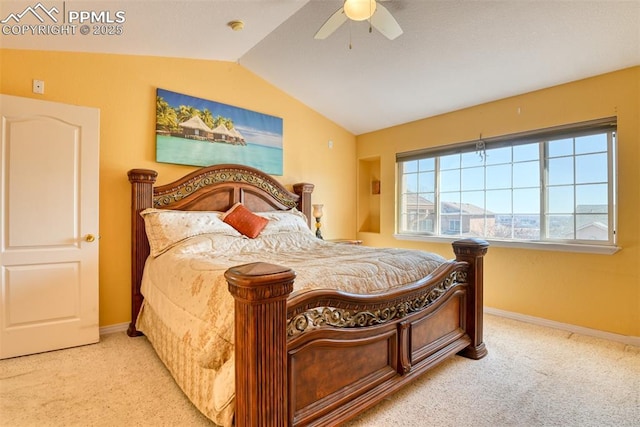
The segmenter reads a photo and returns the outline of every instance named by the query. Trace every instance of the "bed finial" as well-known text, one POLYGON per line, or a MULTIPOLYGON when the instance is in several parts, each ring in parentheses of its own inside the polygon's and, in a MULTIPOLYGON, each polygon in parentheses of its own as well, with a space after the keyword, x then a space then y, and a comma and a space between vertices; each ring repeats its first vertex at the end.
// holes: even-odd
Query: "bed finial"
POLYGON ((307 219, 308 225, 311 229, 312 225, 311 217, 312 219, 312 210, 311 195, 314 189, 314 185, 309 183, 298 183, 293 185, 293 189, 295 194, 297 194, 300 198, 298 201, 298 205, 297 209, 305 215, 307 219))
POLYGON ((147 169, 133 169, 128 172, 128 177, 131 184, 132 207, 131 212, 131 243, 132 253, 131 276, 131 321, 127 333, 130 336, 137 336, 141 334, 135 329, 135 323, 142 304, 143 299, 140 289, 144 265, 150 251, 148 241, 145 234, 144 221, 139 214, 142 210, 152 207, 153 201, 153 185, 156 181, 158 173, 156 171, 147 169))
POLYGON ((452 244, 457 261, 463 261, 469 263, 467 282, 473 286, 468 294, 466 324, 466 330, 472 341, 470 345, 464 349, 458 354, 473 359, 479 359, 487 355, 487 350, 483 340, 483 258, 487 251, 489 246, 488 242, 481 239, 473 238, 468 238, 455 241, 452 244))
POLYGON ((225 273, 230 292, 235 300, 235 318, 236 402, 242 402, 242 405, 236 405, 235 422, 236 426, 283 426, 288 424, 287 341, 286 327, 287 315, 287 299, 292 290, 296 273, 287 267, 259 262, 229 268, 225 273))

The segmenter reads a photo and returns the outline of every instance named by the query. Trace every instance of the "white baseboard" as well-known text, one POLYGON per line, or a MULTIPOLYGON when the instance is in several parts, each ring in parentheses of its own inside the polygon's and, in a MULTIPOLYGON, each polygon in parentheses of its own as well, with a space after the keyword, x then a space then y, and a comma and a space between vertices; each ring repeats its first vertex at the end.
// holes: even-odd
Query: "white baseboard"
POLYGON ((490 314, 524 322, 566 331, 583 335, 622 343, 623 344, 640 347, 640 337, 622 335, 598 330, 569 324, 554 321, 536 317, 498 309, 489 307, 484 307, 484 312, 490 314))
POLYGON ((124 322, 126 323, 122 323, 101 327, 100 327, 99 331, 100 335, 104 335, 122 332, 126 332, 128 328, 129 324, 129 322, 124 322))

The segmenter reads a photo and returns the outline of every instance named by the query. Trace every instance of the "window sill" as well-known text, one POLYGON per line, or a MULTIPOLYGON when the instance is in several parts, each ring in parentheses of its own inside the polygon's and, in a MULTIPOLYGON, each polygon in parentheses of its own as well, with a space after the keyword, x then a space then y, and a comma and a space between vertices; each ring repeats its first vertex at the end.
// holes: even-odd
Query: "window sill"
MULTIPOLYGON (((611 255, 622 249, 617 246, 612 246, 594 245, 565 243, 545 242, 509 241, 484 239, 493 247, 503 247, 521 249, 542 250, 560 252, 569 252, 593 254, 611 255)), ((398 240, 431 242, 444 243, 450 243, 460 239, 466 238, 465 236, 455 237, 449 237, 420 235, 400 234, 394 234, 394 237, 398 240)))

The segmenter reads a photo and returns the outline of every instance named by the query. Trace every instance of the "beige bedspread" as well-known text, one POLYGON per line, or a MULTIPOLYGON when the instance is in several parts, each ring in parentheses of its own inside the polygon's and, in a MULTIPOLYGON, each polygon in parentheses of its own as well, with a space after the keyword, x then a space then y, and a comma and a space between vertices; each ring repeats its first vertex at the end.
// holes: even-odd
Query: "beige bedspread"
POLYGON ((330 243, 318 239, 310 232, 294 231, 266 235, 253 239, 217 234, 205 234, 189 238, 157 257, 148 258, 141 289, 146 300, 137 325, 143 333, 151 322, 144 322, 145 311, 153 311, 151 316, 160 318, 170 333, 186 347, 198 365, 197 369, 211 370, 212 380, 206 383, 212 397, 207 398, 203 392, 198 392, 198 399, 209 400, 200 404, 189 396, 204 414, 219 424, 230 426, 234 391, 233 378, 233 300, 223 275, 228 268, 236 265, 259 261, 291 267, 297 274, 293 292, 314 288, 334 288, 356 293, 378 292, 423 278, 445 261, 442 257, 427 252, 399 249, 385 249, 330 243), (201 407, 206 403, 209 407, 205 412, 201 407))

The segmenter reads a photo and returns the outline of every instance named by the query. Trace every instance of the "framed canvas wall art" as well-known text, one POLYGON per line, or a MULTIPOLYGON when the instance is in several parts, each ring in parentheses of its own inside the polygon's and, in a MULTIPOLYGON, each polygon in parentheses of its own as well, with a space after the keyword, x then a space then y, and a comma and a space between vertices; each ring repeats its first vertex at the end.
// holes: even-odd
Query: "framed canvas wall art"
POLYGON ((158 162, 200 166, 207 166, 215 164, 235 163, 253 167, 272 175, 283 175, 283 120, 277 117, 158 88, 156 99, 156 158, 158 162))

